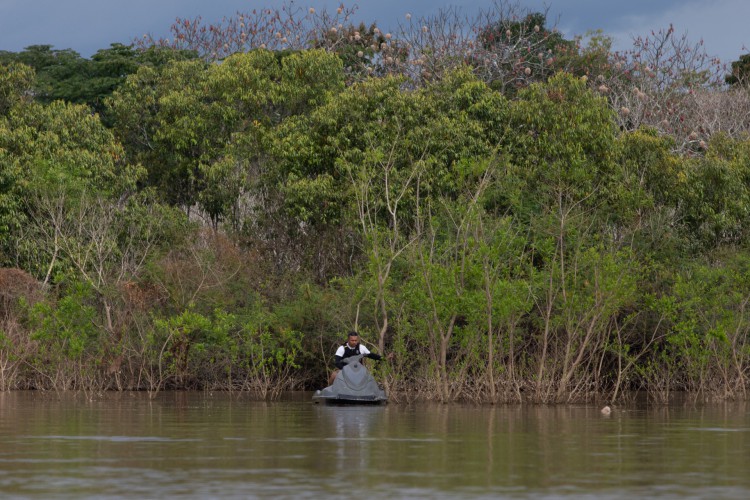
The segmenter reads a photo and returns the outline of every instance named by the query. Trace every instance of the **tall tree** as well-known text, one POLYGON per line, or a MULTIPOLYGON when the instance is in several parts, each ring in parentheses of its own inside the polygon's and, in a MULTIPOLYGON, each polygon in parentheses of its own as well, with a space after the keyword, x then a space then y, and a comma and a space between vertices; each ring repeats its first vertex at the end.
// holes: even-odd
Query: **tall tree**
POLYGON ((739 57, 739 59, 731 63, 731 73, 725 76, 726 83, 733 85, 748 85, 750 76, 750 54, 744 54, 739 57))
POLYGON ((50 103, 56 100, 62 100, 70 103, 87 105, 100 114, 104 112, 104 99, 123 83, 128 75, 134 73, 142 65, 160 66, 171 60, 183 60, 197 57, 195 53, 187 50, 163 49, 153 47, 146 50, 136 50, 131 46, 115 43, 106 49, 100 49, 89 59, 84 58, 71 49, 56 50, 50 45, 32 45, 17 53, 5 51, 0 52, 0 64, 18 62, 28 65, 36 71, 36 80, 32 88, 35 100, 42 103, 50 103))

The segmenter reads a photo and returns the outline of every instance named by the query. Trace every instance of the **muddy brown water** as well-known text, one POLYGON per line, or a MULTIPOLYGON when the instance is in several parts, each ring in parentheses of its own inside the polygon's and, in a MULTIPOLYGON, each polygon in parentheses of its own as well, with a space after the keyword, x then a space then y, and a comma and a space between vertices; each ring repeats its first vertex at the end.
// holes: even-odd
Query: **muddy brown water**
POLYGON ((419 404, 370 407, 334 407, 311 404, 310 393, 294 393, 277 402, 256 402, 222 393, 163 393, 153 400, 140 393, 108 394, 91 399, 83 395, 25 392, 0 392, 0 498, 337 498, 635 498, 750 498, 750 404, 734 403, 709 405, 637 406, 617 408, 608 416, 601 415, 598 406, 479 406, 419 404))

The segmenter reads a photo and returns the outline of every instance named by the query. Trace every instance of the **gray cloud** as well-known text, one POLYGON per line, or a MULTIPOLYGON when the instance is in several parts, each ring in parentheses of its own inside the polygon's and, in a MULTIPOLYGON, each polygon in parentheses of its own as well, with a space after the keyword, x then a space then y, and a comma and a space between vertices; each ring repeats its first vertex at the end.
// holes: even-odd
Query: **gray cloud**
MULTIPOLYGON (((91 0, 1 0, 0 5, 0 50, 19 51, 31 44, 52 44, 56 49, 71 48, 87 57, 115 42, 128 43, 145 33, 168 36, 170 27, 176 17, 191 18, 201 15, 206 22, 218 22, 224 17, 279 3, 272 0, 130 0, 122 1, 91 0)), ((591 30, 600 29, 615 38, 620 47, 628 46, 632 36, 667 27, 671 21, 679 33, 687 31, 691 39, 705 39, 707 52, 718 55, 725 61, 735 60, 747 50, 742 47, 750 44, 743 21, 750 17, 750 2, 746 0, 559 0, 521 0, 518 4, 533 11, 543 11, 547 5, 550 23, 559 20, 558 26, 566 36, 582 35, 591 30)), ((439 8, 454 5, 469 15, 492 5, 491 0, 360 0, 357 18, 369 22, 375 22, 384 27, 395 27, 407 12, 416 17, 435 14, 439 8)), ((297 6, 335 9, 341 0, 297 1, 297 6)))

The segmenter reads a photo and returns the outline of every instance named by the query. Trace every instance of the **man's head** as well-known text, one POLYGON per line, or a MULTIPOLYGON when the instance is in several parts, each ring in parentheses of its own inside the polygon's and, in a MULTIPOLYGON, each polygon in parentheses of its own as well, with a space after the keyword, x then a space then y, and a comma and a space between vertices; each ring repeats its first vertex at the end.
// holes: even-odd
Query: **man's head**
POLYGON ((358 345, 359 341, 358 333, 355 331, 350 331, 348 334, 347 344, 348 344, 350 348, 354 348, 358 345))

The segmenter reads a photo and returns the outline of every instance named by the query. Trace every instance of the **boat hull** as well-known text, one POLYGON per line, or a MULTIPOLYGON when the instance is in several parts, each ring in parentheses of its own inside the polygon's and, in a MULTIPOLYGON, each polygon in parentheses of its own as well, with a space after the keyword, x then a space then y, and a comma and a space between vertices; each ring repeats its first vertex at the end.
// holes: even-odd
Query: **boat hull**
POLYGON ((388 401, 386 395, 366 368, 361 362, 361 356, 350 360, 339 373, 334 380, 333 384, 314 393, 312 400, 316 403, 339 404, 382 404, 388 401))

